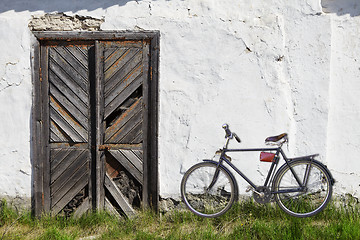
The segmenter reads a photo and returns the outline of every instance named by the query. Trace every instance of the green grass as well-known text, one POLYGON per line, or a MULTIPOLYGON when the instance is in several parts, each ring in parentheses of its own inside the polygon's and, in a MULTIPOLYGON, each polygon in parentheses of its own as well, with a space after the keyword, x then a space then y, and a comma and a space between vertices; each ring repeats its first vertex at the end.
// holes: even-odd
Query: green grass
POLYGON ((278 207, 270 205, 260 205, 250 201, 244 201, 237 204, 227 213, 219 218, 211 219, 200 218, 188 211, 174 211, 161 216, 149 211, 140 212, 137 216, 131 219, 119 219, 105 212, 91 213, 77 219, 72 218, 43 216, 40 220, 32 218, 31 214, 26 212, 20 215, 3 200, 0 204, 0 239, 33 239, 38 240, 79 239, 95 235, 97 239, 136 239, 140 240, 147 239, 219 239, 360 239, 360 211, 356 204, 349 204, 345 207, 330 205, 322 213, 310 218, 300 219, 292 217, 282 212, 278 207))

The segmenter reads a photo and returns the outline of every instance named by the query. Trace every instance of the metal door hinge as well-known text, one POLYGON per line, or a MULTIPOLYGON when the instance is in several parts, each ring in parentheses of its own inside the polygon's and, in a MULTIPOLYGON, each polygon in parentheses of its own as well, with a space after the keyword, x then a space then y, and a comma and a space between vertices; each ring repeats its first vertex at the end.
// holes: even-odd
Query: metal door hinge
POLYGON ((98 148, 98 150, 103 151, 111 150, 109 149, 112 148, 108 145, 99 145, 98 148))

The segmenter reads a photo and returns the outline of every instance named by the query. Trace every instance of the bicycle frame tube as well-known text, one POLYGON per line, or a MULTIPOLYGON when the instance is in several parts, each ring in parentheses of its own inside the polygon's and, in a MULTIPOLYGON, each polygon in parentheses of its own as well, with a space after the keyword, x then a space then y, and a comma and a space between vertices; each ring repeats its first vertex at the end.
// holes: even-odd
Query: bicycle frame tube
POLYGON ((221 160, 224 161, 231 167, 246 181, 254 188, 256 188, 256 185, 244 174, 235 166, 228 160, 224 157, 221 157, 221 160))
MULTIPOLYGON (((224 161, 232 168, 247 182, 254 188, 258 187, 243 173, 233 164, 227 159, 224 156, 226 152, 251 152, 270 151, 276 151, 276 155, 278 155, 281 151, 281 147, 277 147, 279 148, 259 148, 239 149, 229 149, 225 148, 223 149, 223 153, 220 158, 221 160, 220 159, 221 162, 224 161)), ((268 175, 264 184, 266 187, 269 182, 270 178, 274 170, 274 168, 277 163, 277 161, 275 162, 273 162, 268 173, 268 175)))
POLYGON ((303 189, 305 185, 306 187, 307 181, 309 170, 311 168, 307 168, 306 171, 304 179, 304 183, 306 184, 303 184, 298 176, 291 166, 290 167, 289 161, 290 161, 286 156, 284 152, 283 152, 281 148, 280 147, 280 152, 284 159, 287 165, 289 166, 290 170, 294 176, 301 189, 303 189))
POLYGON ((254 188, 258 187, 243 173, 233 164, 225 157, 225 153, 228 152, 251 152, 272 151, 276 151, 276 155, 275 156, 277 157, 276 161, 272 162, 272 164, 269 170, 267 177, 263 186, 267 186, 268 185, 270 181, 270 177, 271 177, 275 169, 275 167, 278 163, 279 159, 278 155, 281 154, 284 160, 289 167, 296 180, 300 187, 296 189, 286 190, 286 192, 297 192, 302 190, 306 184, 310 169, 310 165, 306 170, 306 174, 305 174, 303 182, 301 181, 296 173, 289 164, 290 159, 287 158, 281 147, 282 146, 275 148, 260 148, 238 149, 227 149, 227 142, 224 147, 222 153, 220 157, 219 165, 221 165, 223 161, 224 161, 232 168, 247 182, 254 188))
POLYGON ((310 162, 311 160, 310 165, 309 163, 306 167, 303 183, 304 183, 303 187, 306 187, 307 185, 307 183, 309 178, 311 167, 311 163, 312 165, 313 158, 311 158, 310 162))

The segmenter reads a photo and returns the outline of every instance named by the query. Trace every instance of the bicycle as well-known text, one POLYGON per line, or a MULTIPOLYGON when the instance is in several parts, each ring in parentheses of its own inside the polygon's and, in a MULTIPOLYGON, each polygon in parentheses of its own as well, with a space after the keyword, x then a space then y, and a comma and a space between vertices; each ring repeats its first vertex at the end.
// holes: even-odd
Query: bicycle
POLYGON ((231 132, 228 125, 224 123, 223 128, 225 131, 225 142, 224 147, 216 152, 221 155, 218 161, 204 159, 203 162, 196 164, 186 171, 181 182, 181 193, 182 199, 186 206, 194 213, 202 217, 217 217, 222 215, 227 212, 238 199, 238 186, 235 177, 224 164, 225 163, 238 173, 244 180, 250 184, 248 191, 252 190, 254 200, 259 203, 263 204, 271 202, 275 200, 278 206, 287 213, 295 217, 310 217, 322 211, 330 201, 332 194, 332 187, 335 181, 327 167, 320 162, 314 159, 318 154, 311 155, 294 158, 287 158, 282 148, 283 144, 289 141, 286 133, 266 138, 265 143, 276 145, 276 147, 264 148, 232 149, 228 148, 229 141, 234 138, 240 143, 240 138, 233 132, 231 132), (259 186, 256 185, 231 162, 231 158, 226 154, 230 152, 260 152, 260 160, 266 162, 272 162, 264 184, 259 186), (280 158, 280 154, 286 162, 276 171, 280 158))

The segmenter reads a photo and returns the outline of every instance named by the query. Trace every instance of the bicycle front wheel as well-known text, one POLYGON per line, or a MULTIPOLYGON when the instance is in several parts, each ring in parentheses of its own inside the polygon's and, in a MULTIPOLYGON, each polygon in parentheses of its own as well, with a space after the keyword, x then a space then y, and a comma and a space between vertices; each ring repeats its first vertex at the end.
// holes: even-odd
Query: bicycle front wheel
POLYGON ((310 217, 320 212, 327 205, 331 198, 332 190, 331 178, 328 173, 326 168, 322 164, 315 161, 303 160, 295 160, 288 165, 284 165, 277 173, 274 178, 273 187, 273 191, 276 192, 275 199, 280 208, 290 215, 297 217, 310 217), (306 180, 307 183, 304 189, 296 191, 300 186, 298 182, 294 177, 294 173, 298 176, 298 180, 305 184, 306 180), (309 175, 306 177, 306 172, 309 175))
POLYGON ((202 217, 216 217, 220 216, 230 209, 235 200, 237 199, 238 193, 237 185, 235 179, 229 171, 222 166, 218 167, 215 162, 204 162, 195 165, 192 167, 185 173, 181 183, 181 192, 182 198, 187 207, 194 213, 202 217))

